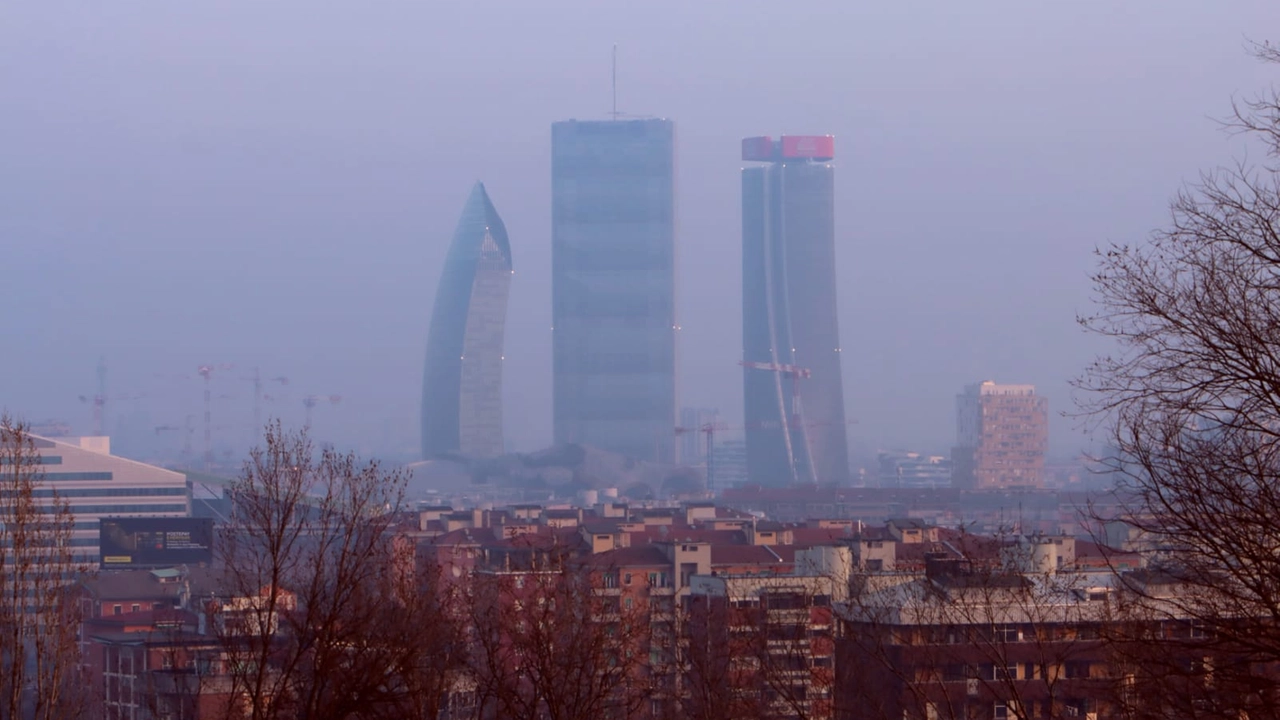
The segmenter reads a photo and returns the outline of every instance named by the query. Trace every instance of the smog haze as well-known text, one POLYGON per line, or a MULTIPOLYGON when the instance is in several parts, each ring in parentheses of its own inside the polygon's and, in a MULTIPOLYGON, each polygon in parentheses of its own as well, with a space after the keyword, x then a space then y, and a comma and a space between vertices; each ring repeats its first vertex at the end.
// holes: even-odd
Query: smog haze
POLYGON ((0 405, 34 422, 57 418, 88 434, 99 356, 108 362, 109 425, 121 444, 177 444, 153 430, 204 412, 198 365, 218 365, 211 383, 214 434, 238 451, 250 442, 253 368, 266 380, 263 413, 300 424, 305 395, 342 395, 341 403, 314 407, 315 435, 379 456, 416 454, 424 351, 435 288, 455 223, 474 182, 482 180, 507 226, 514 270, 505 338, 505 432, 509 449, 531 450, 551 443, 550 130, 553 121, 610 117, 612 47, 617 46, 617 110, 629 117, 664 117, 676 123, 677 405, 719 408, 730 423, 742 421, 740 140, 752 135, 831 134, 836 138, 837 271, 846 410, 854 454, 904 446, 944 453, 955 437, 955 393, 972 381, 1032 383, 1051 400, 1053 453, 1071 453, 1086 442, 1070 418, 1069 380, 1107 346, 1077 328, 1076 314, 1087 313, 1094 246, 1141 239, 1168 219, 1167 203, 1180 184, 1243 150, 1219 126, 1232 101, 1268 87, 1276 71, 1248 56, 1246 44, 1280 23, 1280 6, 1270 0, 1210 3, 1194 0, 921 2, 521 2, 255 3, 226 0, 214 3, 14 3, 0 10, 0 236, 6 263, 0 405))

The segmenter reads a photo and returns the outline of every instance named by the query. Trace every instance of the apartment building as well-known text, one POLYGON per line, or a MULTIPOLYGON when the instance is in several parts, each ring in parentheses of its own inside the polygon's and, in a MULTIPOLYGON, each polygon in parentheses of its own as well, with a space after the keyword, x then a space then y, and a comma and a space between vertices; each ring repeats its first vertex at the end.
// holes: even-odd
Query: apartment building
POLYGON ((1040 488, 1044 485, 1045 460, 1048 444, 1048 400, 1037 395, 1033 385, 1005 385, 985 381, 968 386, 957 398, 957 443, 952 452, 952 487, 965 489, 1040 488))

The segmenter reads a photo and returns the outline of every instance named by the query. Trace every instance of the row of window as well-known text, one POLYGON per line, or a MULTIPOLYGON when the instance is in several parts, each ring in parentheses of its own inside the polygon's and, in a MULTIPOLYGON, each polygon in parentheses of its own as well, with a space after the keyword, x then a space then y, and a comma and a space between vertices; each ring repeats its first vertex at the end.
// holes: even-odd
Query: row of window
POLYGON ((74 489, 34 489, 33 496, 42 498, 53 497, 67 498, 84 497, 158 496, 185 496, 187 492, 187 487, 176 487, 113 488, 89 489, 78 488, 74 489))
POLYGON ((185 513, 188 509, 185 503, 178 504, 105 504, 83 505, 76 504, 71 506, 71 512, 76 513, 123 514, 136 513, 185 513))
MULTIPOLYGON (((108 481, 113 480, 113 472, 53 472, 51 473, 45 473, 41 476, 44 481, 108 481)), ((14 480, 14 475, 11 473, 0 473, 0 481, 10 482, 14 480)))
MULTIPOLYGON (((28 458, 23 460, 23 464, 48 465, 61 465, 63 460, 61 456, 46 456, 42 455, 34 458, 28 458)), ((12 465, 11 458, 0 458, 0 465, 12 465)))
MULTIPOLYGON (((649 587, 668 588, 673 587, 669 574, 665 572, 650 572, 648 575, 648 583, 649 587)), ((605 588, 617 588, 619 581, 619 573, 615 571, 603 574, 603 584, 605 588)), ((622 584, 628 586, 632 585, 633 579, 633 573, 627 572, 622 575, 622 584)))

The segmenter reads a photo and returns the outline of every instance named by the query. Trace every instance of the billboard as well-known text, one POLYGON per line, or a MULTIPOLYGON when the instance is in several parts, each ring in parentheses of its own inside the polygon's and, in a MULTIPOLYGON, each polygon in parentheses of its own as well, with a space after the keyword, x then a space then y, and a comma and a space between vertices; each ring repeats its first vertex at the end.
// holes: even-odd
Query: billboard
POLYGON ((781 141, 781 155, 783 159, 809 159, 821 161, 834 159, 834 137, 830 135, 823 136, 782 136, 781 141))
POLYGON ((100 555, 102 567, 129 567, 211 563, 214 532, 212 518, 108 518, 100 519, 100 555))

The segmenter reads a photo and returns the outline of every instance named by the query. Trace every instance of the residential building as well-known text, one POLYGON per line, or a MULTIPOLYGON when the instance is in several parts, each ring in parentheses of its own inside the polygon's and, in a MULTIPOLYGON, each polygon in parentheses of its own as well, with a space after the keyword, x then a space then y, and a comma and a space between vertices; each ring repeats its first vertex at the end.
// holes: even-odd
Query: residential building
POLYGON ((1046 398, 1036 395, 1034 385, 1005 385, 985 381, 967 386, 957 398, 957 443, 952 452, 952 486, 963 489, 1039 488, 1043 486, 1046 454, 1048 443, 1048 403, 1046 398))
POLYGON ((797 559, 794 573, 763 575, 751 573, 721 573, 693 577, 688 604, 690 617, 684 628, 690 645, 711 650, 703 662, 691 662, 683 683, 687 690, 696 711, 699 698, 710 696, 738 711, 777 719, 832 718, 834 710, 835 670, 835 625, 832 606, 844 601, 848 591, 849 548, 828 547, 801 552, 796 555, 827 556, 822 564, 797 559), (727 685, 708 692, 710 683, 727 685))
POLYGON ((503 453, 502 377, 504 332, 509 286, 513 272, 510 246, 506 230, 482 183, 475 183, 451 241, 436 295, 428 338, 422 400, 422 450, 425 458, 454 452, 471 457, 492 457, 503 453))
POLYGON ((78 561, 93 564, 99 563, 99 519, 107 517, 155 518, 164 517, 185 517, 190 515, 191 493, 185 474, 111 455, 109 437, 62 437, 54 439, 32 436, 44 478, 36 490, 37 497, 48 498, 55 495, 68 502, 74 521, 72 543, 78 561))
MULTIPOLYGON (((1150 615, 1128 613, 1130 592, 1149 576, 1144 557, 1077 537, 1041 534, 977 535, 908 518, 893 518, 880 527, 863 527, 849 545, 852 552, 850 594, 835 607, 841 627, 836 642, 836 717, 845 720, 900 718, 954 720, 981 718, 1120 718, 1116 702, 1132 680, 1132 647, 1124 647, 1129 632, 1139 632, 1142 654, 1175 652, 1152 643, 1153 638, 1185 632, 1187 622, 1165 615, 1153 626, 1150 615)), ((1152 598, 1162 593, 1149 585, 1139 593, 1152 598)))
POLYGON ((747 137, 742 144, 742 160, 761 164, 742 169, 744 403, 749 482, 770 487, 801 483, 845 484, 850 479, 837 311, 834 206, 834 139, 830 136, 747 137))
POLYGON ((552 128, 552 241, 553 431, 556 444, 581 443, 643 460, 668 463, 675 461, 675 339, 677 327, 674 309, 675 209, 674 197, 674 124, 662 119, 556 122, 552 128))
POLYGON ((218 575, 206 569, 168 569, 109 571, 81 579, 81 657, 85 672, 84 679, 91 703, 100 709, 100 716, 112 718, 224 718, 233 694, 222 648, 208 621, 210 608, 204 601, 217 593, 218 575))

